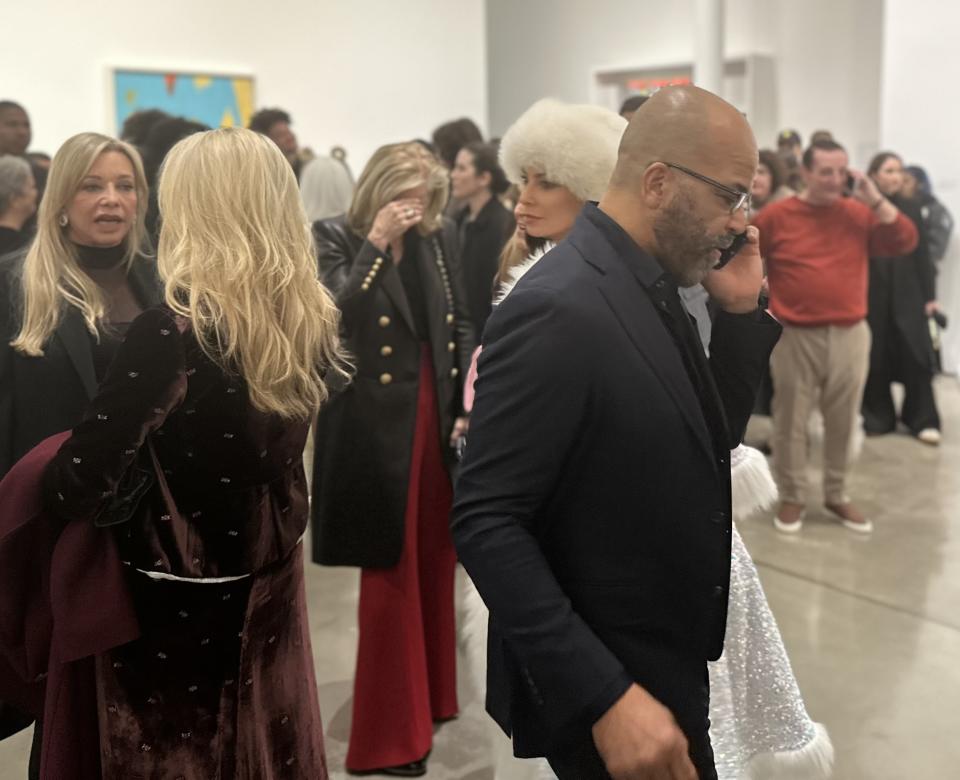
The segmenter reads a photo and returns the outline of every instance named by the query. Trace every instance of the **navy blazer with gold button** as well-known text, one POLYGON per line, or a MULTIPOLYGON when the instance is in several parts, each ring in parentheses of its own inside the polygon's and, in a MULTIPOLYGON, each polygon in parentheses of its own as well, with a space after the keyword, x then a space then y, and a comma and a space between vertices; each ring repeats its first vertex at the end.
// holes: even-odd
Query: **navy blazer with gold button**
MULTIPOLYGON (((322 409, 318 418, 313 488, 313 558, 318 564, 389 568, 399 560, 420 378, 421 344, 400 275, 391 257, 351 231, 343 216, 314 223, 320 276, 335 297, 342 312, 342 336, 356 368, 354 380, 322 409)), ((467 312, 455 226, 446 219, 441 230, 419 239, 416 253, 400 262, 417 262, 425 306, 442 450, 453 464, 448 442, 456 416, 462 414, 462 387, 476 342, 467 312)))

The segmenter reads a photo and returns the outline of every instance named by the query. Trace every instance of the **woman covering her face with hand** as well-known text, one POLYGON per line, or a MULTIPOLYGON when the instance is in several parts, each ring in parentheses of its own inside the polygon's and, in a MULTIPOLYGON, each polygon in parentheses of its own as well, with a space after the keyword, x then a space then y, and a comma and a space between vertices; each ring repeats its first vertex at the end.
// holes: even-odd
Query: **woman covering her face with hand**
POLYGON ((359 644, 347 769, 356 772, 382 771, 402 776, 421 776, 432 744, 433 724, 457 714, 453 585, 455 558, 448 522, 452 499, 450 469, 454 462, 453 446, 466 428, 461 388, 475 340, 465 304, 455 226, 441 217, 448 193, 447 171, 418 143, 399 143, 377 149, 360 176, 348 215, 314 223, 320 273, 342 310, 344 339, 357 367, 353 382, 321 412, 317 423, 313 491, 313 558, 319 564, 360 566, 359 644))

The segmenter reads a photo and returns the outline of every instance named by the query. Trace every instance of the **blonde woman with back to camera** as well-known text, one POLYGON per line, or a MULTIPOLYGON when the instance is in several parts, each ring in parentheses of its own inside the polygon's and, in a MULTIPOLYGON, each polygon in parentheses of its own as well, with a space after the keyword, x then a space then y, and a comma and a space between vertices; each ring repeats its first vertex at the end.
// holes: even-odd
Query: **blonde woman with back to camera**
POLYGON ((292 169, 270 140, 243 129, 221 129, 184 138, 169 154, 160 177, 159 202, 164 221, 157 252, 166 305, 146 311, 133 323, 85 417, 50 464, 43 480, 47 507, 65 519, 97 521, 138 457, 154 464, 156 480, 131 518, 113 527, 140 625, 140 638, 103 654, 96 662, 103 777, 326 778, 322 731, 307 623, 300 542, 308 521, 307 488, 301 457, 310 420, 327 397, 327 381, 344 372, 338 337, 338 312, 316 276, 313 247, 292 169))

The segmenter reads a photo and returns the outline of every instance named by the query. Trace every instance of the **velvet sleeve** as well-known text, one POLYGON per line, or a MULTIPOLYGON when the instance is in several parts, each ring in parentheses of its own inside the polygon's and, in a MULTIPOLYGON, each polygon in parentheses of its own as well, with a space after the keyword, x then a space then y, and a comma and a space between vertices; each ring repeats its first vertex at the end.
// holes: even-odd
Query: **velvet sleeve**
POLYGON ((48 465, 43 482, 44 502, 48 509, 67 519, 88 520, 94 517, 104 502, 114 496, 117 486, 150 432, 160 427, 170 412, 179 405, 186 393, 183 340, 177 321, 168 310, 152 308, 134 321, 85 417, 48 465))
POLYGON ((918 231, 913 223, 903 212, 898 210, 897 219, 892 223, 887 224, 881 223, 873 214, 870 229, 870 239, 869 256, 874 257, 894 257, 910 255, 916 247, 919 239, 918 231))

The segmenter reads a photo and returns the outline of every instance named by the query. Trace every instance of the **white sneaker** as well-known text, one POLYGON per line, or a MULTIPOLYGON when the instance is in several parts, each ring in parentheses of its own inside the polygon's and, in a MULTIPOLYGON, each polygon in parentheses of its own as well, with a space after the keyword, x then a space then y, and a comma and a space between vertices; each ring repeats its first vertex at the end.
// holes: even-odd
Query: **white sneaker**
POLYGON ((773 519, 773 524, 776 530, 785 534, 795 534, 801 531, 805 514, 805 510, 802 506, 793 504, 783 504, 779 509, 777 514, 773 519), (786 521, 780 517, 785 514, 787 517, 786 521))
POLYGON ((932 446, 939 446, 941 442, 941 435, 940 431, 934 428, 925 428, 917 434, 916 438, 923 443, 932 446))

